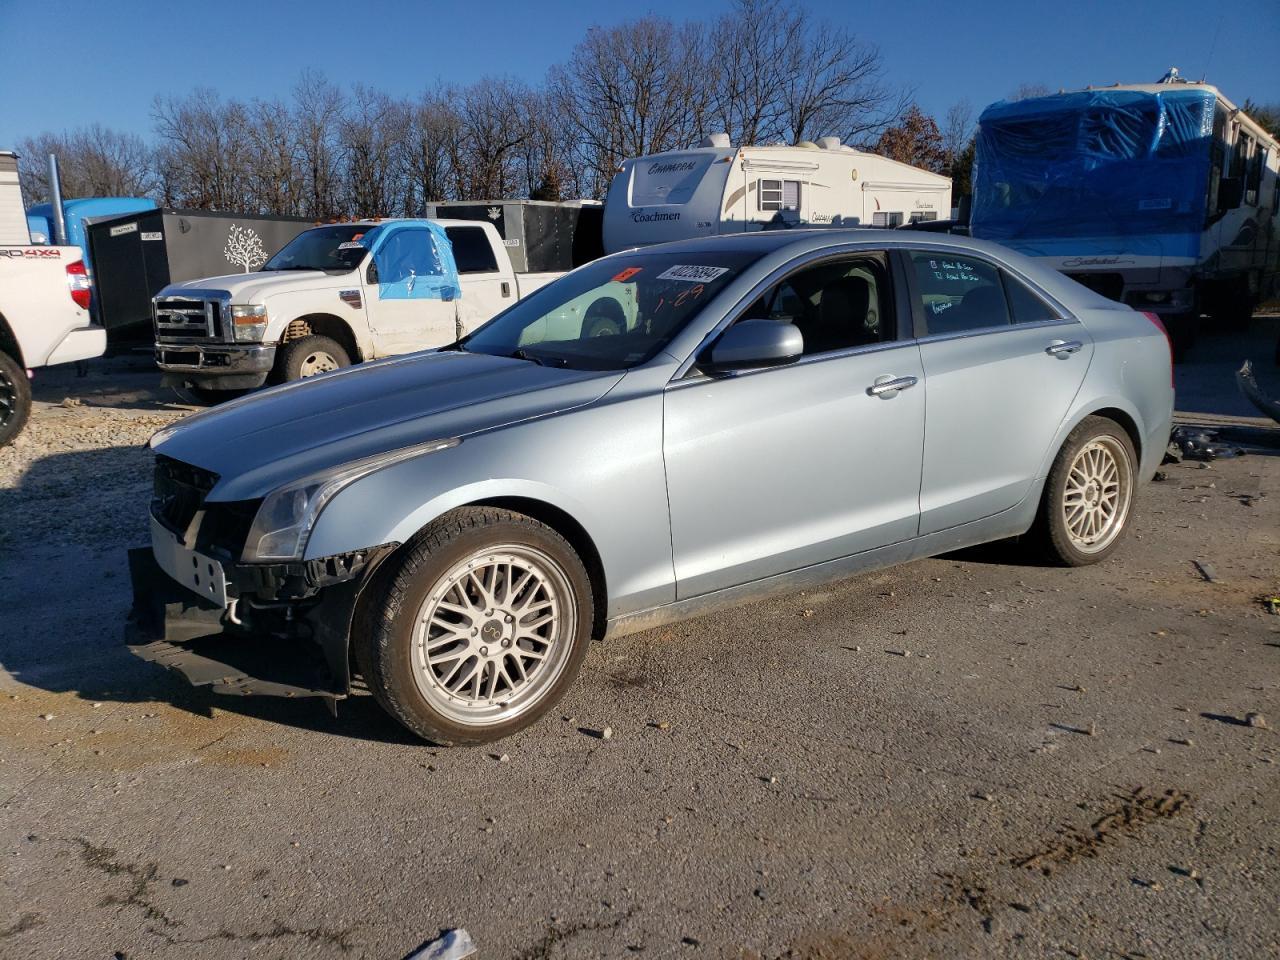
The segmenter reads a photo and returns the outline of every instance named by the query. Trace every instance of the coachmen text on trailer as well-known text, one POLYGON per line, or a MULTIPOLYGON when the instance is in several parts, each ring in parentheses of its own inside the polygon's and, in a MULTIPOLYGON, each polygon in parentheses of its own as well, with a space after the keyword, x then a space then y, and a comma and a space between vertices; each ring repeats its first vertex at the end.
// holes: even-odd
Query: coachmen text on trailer
POLYGON ((1108 297, 1160 314, 1181 348, 1193 341, 1203 312, 1211 315, 1218 325, 1247 322, 1255 305, 1276 290, 1280 245, 1276 220, 1280 199, 1277 184, 1280 144, 1209 84, 1180 82, 1173 70, 1161 83, 1097 88, 988 106, 979 119, 971 228, 974 236, 996 241, 1044 261, 1108 297))
POLYGON ((926 220, 946 219, 951 214, 951 180, 947 177, 846 146, 833 136, 794 145, 732 147, 724 134, 708 137, 699 147, 626 160, 610 185, 604 212, 604 249, 610 253, 629 247, 718 234, 801 227, 895 226, 926 220))

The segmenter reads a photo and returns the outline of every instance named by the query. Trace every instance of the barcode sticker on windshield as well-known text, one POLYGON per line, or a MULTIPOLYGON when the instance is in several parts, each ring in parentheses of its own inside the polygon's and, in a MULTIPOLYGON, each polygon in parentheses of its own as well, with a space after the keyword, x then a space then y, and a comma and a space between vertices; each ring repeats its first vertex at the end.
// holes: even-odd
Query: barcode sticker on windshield
POLYGON ((360 249, 364 245, 357 241, 347 241, 339 244, 338 250, 355 249, 360 249))
POLYGON ((674 280, 695 283, 705 283, 713 281, 728 272, 729 268, 699 265, 675 265, 658 276, 658 280, 674 280))

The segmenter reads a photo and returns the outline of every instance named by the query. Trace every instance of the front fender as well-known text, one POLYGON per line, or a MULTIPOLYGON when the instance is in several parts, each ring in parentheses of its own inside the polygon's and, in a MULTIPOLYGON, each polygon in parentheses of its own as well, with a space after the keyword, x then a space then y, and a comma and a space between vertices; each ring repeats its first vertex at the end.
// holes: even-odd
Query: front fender
POLYGON ((458 446, 397 464, 371 474, 346 487, 325 506, 307 543, 307 559, 364 550, 383 543, 405 543, 437 517, 466 504, 505 498, 520 498, 546 504, 572 517, 588 535, 600 559, 609 589, 608 615, 612 617, 674 600, 674 584, 664 470, 661 453, 661 395, 593 406, 569 414, 516 424, 509 428, 465 437, 458 446))

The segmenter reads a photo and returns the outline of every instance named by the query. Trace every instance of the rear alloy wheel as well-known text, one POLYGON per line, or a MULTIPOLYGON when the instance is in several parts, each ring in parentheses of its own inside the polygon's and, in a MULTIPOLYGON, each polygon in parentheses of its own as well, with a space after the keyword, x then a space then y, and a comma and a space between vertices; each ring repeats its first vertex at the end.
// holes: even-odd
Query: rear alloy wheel
POLYGON ((1046 483, 1039 524, 1042 543, 1051 559, 1067 565, 1078 566, 1097 562, 1113 552, 1127 528, 1134 495, 1137 458, 1131 441, 1124 429, 1113 421, 1100 417, 1088 417, 1071 433, 1055 461, 1046 483))
POLYGON ((500 739, 528 725, 558 701, 572 683, 589 644, 593 609, 590 582, 578 556, 556 532, 528 516, 490 508, 463 508, 435 522, 388 580, 384 598, 374 598, 365 635, 355 638, 357 661, 368 685, 382 705, 412 732, 439 744, 475 744, 500 739))
POLYGON ((282 345, 279 361, 279 368, 284 381, 299 380, 347 367, 351 362, 347 351, 333 339, 319 335, 310 335, 286 342, 282 345))
POLYGON ((31 409, 31 393, 30 384, 25 370, 6 353, 0 351, 0 446, 6 445, 21 431, 27 420, 31 409))

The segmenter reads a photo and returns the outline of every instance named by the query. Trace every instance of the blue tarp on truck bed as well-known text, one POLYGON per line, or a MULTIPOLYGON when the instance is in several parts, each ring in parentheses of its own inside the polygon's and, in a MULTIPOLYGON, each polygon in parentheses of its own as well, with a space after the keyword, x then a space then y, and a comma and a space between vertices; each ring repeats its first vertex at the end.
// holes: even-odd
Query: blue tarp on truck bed
POLYGON ((1215 100, 1212 91, 1171 87, 1168 91, 1094 90, 992 104, 979 117, 972 212, 973 235, 1006 243, 1035 238, 1176 235, 1193 245, 1205 222, 1215 100))

